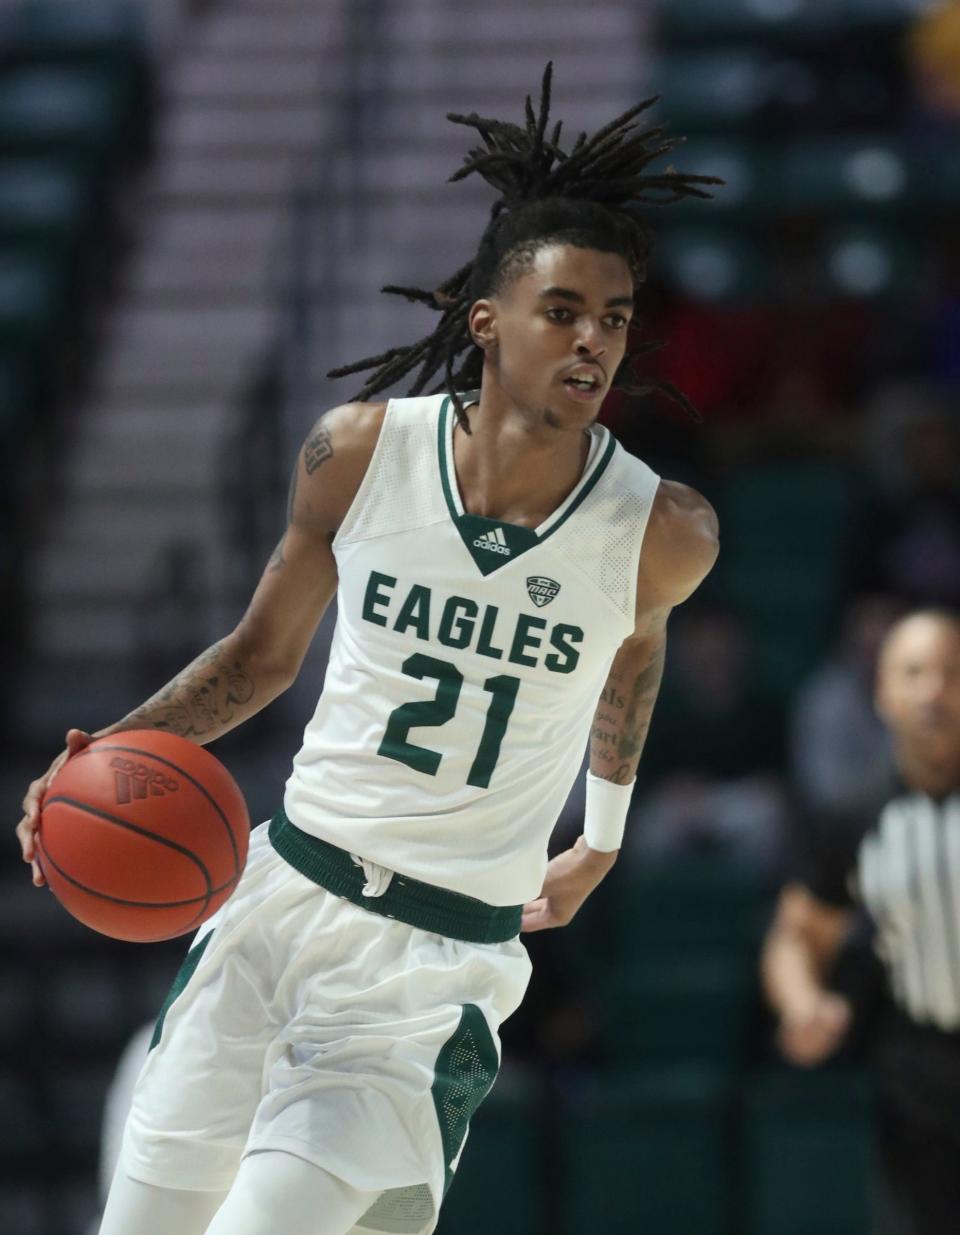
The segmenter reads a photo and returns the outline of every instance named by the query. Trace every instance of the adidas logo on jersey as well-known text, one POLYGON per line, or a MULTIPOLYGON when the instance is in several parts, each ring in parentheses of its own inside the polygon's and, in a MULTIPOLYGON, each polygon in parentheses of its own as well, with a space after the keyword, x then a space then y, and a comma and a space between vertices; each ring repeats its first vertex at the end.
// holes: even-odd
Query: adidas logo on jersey
POLYGON ((115 769, 115 784, 117 805, 127 804, 136 799, 144 799, 148 796, 162 796, 168 792, 176 792, 179 788, 179 782, 161 772, 152 770, 146 766, 125 758, 117 757, 112 760, 110 766, 115 769))
POLYGON ((511 556, 511 550, 507 547, 502 528, 498 527, 492 531, 485 533, 473 540, 473 546, 506 556, 511 556))

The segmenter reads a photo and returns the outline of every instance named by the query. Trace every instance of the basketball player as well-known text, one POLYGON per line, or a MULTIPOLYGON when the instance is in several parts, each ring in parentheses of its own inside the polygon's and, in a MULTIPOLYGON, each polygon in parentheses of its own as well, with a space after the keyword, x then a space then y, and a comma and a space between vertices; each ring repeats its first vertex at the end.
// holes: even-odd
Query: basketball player
MULTIPOLYGON (((356 400, 323 416, 306 439, 293 472, 287 528, 238 627, 145 704, 103 733, 154 726, 206 743, 249 718, 293 682, 325 608, 337 592, 338 623, 324 687, 275 819, 254 831, 247 869, 233 898, 198 934, 163 1012, 136 1090, 101 1235, 344 1235, 347 1231, 430 1232, 463 1147, 469 1119, 493 1082, 499 1062, 498 1027, 523 998, 530 966, 518 933, 567 924, 614 863, 663 665, 667 615, 703 580, 718 552, 715 517, 698 493, 660 479, 595 423, 604 396, 621 371, 650 238, 634 203, 699 193, 703 178, 644 170, 668 146, 658 132, 634 132, 641 105, 565 154, 558 126, 548 135, 549 69, 538 114, 529 103, 524 128, 474 116, 454 118, 483 136, 459 175, 478 171, 501 193, 475 258, 434 293, 405 290, 442 314, 434 335, 351 368, 376 370, 356 400), (547 842, 589 739, 591 761, 583 836, 547 865, 547 842), (416 369, 411 397, 373 403, 372 396, 416 369), (441 370, 440 391, 420 394, 441 370)), ((25 860, 34 861, 37 805, 49 773, 30 788, 20 829, 25 860)), ((74 730, 55 767, 90 739, 74 730)))
POLYGON ((827 987, 828 974, 859 907, 871 919, 889 1001, 880 1022, 875 1049, 880 1095, 878 1138, 880 1174, 875 1235, 945 1235, 960 1223, 960 822, 960 614, 927 609, 900 620, 888 635, 879 660, 876 697, 878 711, 893 736, 898 779, 855 831, 835 820, 816 838, 807 875, 784 890, 764 954, 765 983, 771 1002, 780 1015, 780 1045, 788 1060, 808 1068, 826 1059, 840 1046, 852 1018, 849 1000, 827 987))

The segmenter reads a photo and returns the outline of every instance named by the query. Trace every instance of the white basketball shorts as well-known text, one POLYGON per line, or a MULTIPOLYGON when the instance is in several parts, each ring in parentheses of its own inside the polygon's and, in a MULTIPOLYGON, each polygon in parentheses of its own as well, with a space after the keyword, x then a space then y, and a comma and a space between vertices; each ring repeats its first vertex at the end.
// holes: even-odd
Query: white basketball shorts
POLYGON ((271 847, 266 823, 253 831, 247 866, 234 895, 198 933, 162 1012, 152 1048, 137 1083, 124 1137, 120 1164, 132 1178, 159 1186, 191 1190, 227 1190, 245 1153, 281 1149, 314 1163, 358 1189, 382 1193, 365 1220, 371 1230, 427 1235, 462 1149, 470 1117, 493 1083, 499 1063, 498 1026, 519 1006, 529 979, 530 961, 519 939, 489 944, 467 943, 381 916, 328 892, 295 869, 271 847))

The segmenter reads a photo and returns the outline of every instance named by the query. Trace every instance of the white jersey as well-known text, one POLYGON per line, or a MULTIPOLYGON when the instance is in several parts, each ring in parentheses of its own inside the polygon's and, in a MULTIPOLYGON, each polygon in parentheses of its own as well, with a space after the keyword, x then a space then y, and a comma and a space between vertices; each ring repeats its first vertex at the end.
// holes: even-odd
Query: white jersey
POLYGON ((367 473, 332 544, 339 572, 338 617, 324 688, 287 783, 284 810, 296 827, 389 870, 499 906, 521 904, 539 895, 546 866, 548 839, 582 762, 592 718, 617 648, 633 632, 639 554, 659 478, 600 426, 593 426, 588 460, 578 483, 564 502, 535 530, 464 513, 453 463, 453 405, 446 395, 390 401, 367 473))

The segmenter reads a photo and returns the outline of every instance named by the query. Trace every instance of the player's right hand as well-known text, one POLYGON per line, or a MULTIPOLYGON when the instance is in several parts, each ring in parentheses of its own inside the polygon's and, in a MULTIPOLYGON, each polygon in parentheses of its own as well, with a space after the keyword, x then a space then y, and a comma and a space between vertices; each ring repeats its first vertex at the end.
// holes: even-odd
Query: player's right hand
POLYGON ((24 815, 17 827, 16 832, 21 845, 23 860, 31 865, 34 885, 43 886, 45 881, 36 858, 36 836, 40 820, 40 805, 44 794, 51 780, 69 758, 86 748, 94 739, 92 735, 78 729, 69 729, 66 735, 66 747, 54 760, 45 774, 31 783, 22 804, 24 815))
POLYGON ((839 1048, 850 1026, 852 1015, 850 1004, 844 997, 829 991, 822 991, 809 1001, 794 1009, 785 1010, 781 1018, 778 1040, 781 1051, 790 1062, 801 1067, 813 1067, 825 1061, 839 1048))

